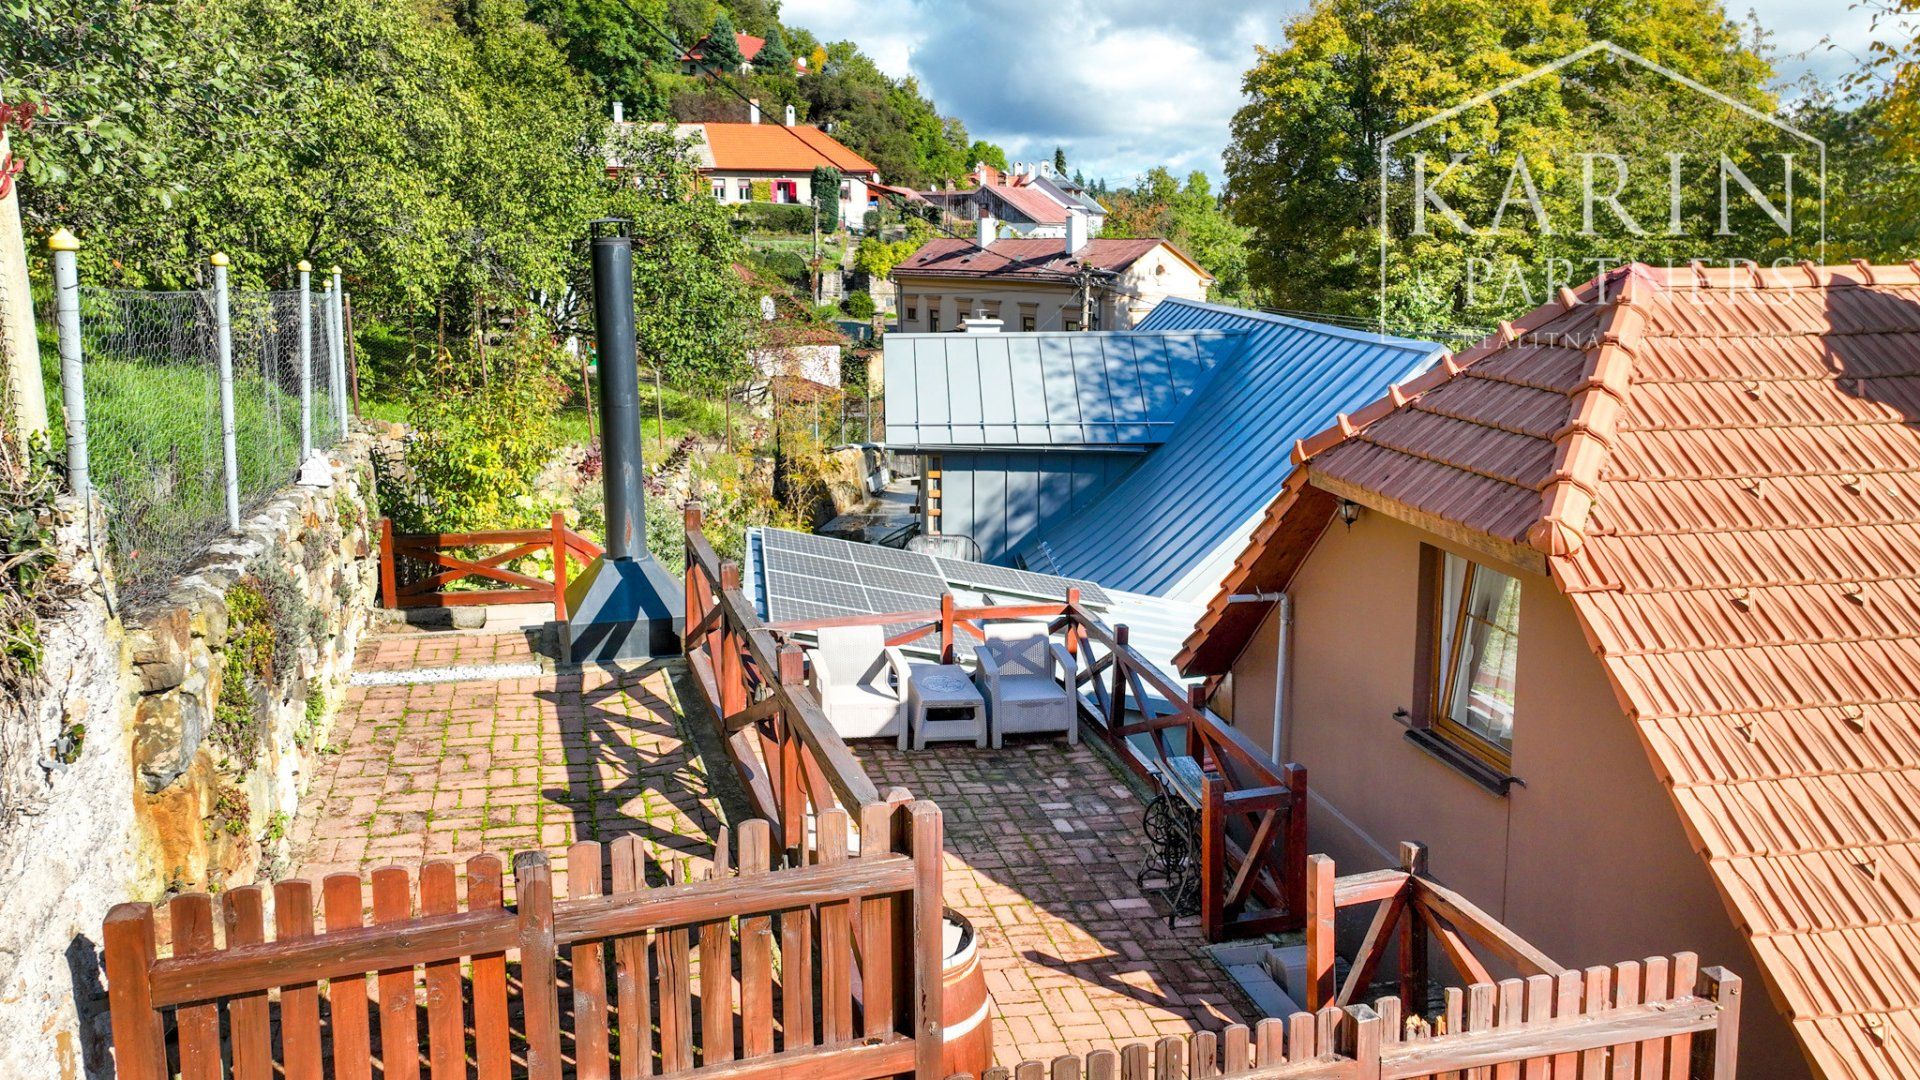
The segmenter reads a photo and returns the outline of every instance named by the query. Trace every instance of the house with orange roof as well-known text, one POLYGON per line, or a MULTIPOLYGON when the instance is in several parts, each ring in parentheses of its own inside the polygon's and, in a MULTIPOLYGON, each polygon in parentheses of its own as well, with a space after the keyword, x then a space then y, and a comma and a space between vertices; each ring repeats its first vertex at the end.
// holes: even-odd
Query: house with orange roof
MULTIPOLYGON (((878 196, 871 188, 881 181, 878 167, 817 126, 797 123, 793 106, 787 106, 782 124, 762 123, 758 100, 751 102, 747 122, 701 122, 674 125, 674 136, 688 148, 716 200, 725 203, 771 202, 781 204, 806 204, 812 201, 812 173, 818 167, 830 167, 840 172, 840 220, 858 229, 878 196)), ((624 123, 616 110, 616 125, 624 123)))
MULTIPOLYGON (((678 61, 681 67, 681 74, 689 76, 705 74, 715 70, 716 65, 707 59, 711 37, 705 36, 680 55, 678 61)), ((753 62, 765 46, 765 38, 736 31, 735 36, 736 47, 741 59, 739 74, 747 74, 753 70, 753 62)), ((794 57, 794 73, 801 76, 807 74, 807 60, 803 57, 794 57)))
POLYGON ((1887 1078, 1920 1076, 1920 266, 1622 269, 1560 297, 1295 446, 1292 471, 1177 659, 1186 675, 1207 678, 1212 708, 1253 740, 1313 769, 1312 846, 1352 869, 1392 865, 1396 840, 1429 840, 1433 873, 1564 965, 1690 948, 1726 960, 1751 986, 1742 1021, 1741 1074, 1757 1077, 1887 1078))

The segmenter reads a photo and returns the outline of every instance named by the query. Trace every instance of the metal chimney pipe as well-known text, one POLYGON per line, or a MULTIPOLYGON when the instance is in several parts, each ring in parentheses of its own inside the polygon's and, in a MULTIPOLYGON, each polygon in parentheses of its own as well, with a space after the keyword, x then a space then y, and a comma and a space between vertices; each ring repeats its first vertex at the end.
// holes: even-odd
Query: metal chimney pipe
POLYGON ((633 290, 632 241, 625 219, 600 219, 591 224, 591 265, 599 375, 607 558, 627 562, 646 552, 639 424, 639 397, 633 290))

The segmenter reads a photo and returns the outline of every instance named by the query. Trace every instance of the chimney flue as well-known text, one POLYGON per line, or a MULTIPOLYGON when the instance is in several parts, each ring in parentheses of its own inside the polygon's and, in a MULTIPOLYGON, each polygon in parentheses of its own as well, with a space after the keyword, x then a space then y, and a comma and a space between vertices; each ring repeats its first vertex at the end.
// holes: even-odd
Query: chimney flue
POLYGON ((606 535, 605 552, 568 583, 559 631, 563 663, 611 662, 677 654, 684 625, 684 595, 678 582, 649 554, 646 541, 639 428, 639 399, 630 223, 617 218, 594 221, 590 241, 595 337, 599 379, 606 535))
POLYGON ((612 119, 615 124, 624 123, 624 109, 623 102, 615 99, 612 103, 612 119))
POLYGON ((1088 224, 1085 212, 1077 207, 1068 207, 1064 250, 1067 255, 1073 256, 1088 244, 1088 224))
POLYGON ((794 106, 790 104, 785 107, 784 120, 785 126, 790 128, 795 126, 796 122, 796 111, 794 106))
POLYGON ((749 122, 753 124, 759 124, 761 121, 761 113, 759 99, 751 99, 749 102, 749 122))
POLYGON ((983 206, 980 211, 977 222, 977 246, 984 249, 988 247, 997 239, 998 223, 989 211, 983 206))

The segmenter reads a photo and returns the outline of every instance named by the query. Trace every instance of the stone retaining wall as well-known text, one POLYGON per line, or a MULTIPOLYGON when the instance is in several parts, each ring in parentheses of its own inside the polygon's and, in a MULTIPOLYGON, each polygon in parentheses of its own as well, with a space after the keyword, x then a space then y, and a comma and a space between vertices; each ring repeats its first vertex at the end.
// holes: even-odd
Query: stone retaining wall
POLYGON ((109 1034, 97 960, 100 921, 115 902, 160 899, 173 890, 225 888, 271 878, 287 858, 287 831, 318 755, 328 752, 333 705, 344 692, 355 646, 373 607, 377 578, 369 440, 357 435, 333 451, 329 486, 291 485, 251 516, 238 536, 220 542, 159 602, 137 611, 114 607, 94 567, 87 524, 74 502, 61 529, 61 542, 85 591, 66 618, 43 628, 43 663, 38 684, 0 695, 0 745, 14 751, 0 769, 0 1037, 9 1076, 110 1077, 109 1034), (56 762, 63 737, 71 763, 56 762))

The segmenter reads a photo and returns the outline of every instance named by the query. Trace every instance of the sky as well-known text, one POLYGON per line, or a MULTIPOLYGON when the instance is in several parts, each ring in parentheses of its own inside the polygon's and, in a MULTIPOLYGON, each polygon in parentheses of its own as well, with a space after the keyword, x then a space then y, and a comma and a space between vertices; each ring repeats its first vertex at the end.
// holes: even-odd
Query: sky
MULTIPOLYGON (((851 39, 892 76, 914 75, 942 112, 962 119, 972 136, 1003 145, 1011 162, 1050 159, 1056 145, 1066 150, 1070 167, 1118 183, 1128 183, 1153 165, 1166 165, 1177 177, 1199 168, 1218 179, 1231 117, 1242 102, 1239 80, 1255 59, 1255 44, 1279 45, 1287 17, 1306 8, 1306 0, 950 0, 783 0, 781 21, 808 29, 824 41, 851 39)), ((1809 72, 1829 80, 1850 69, 1868 38, 1869 14, 1842 1, 1760 0, 1744 7, 1734 0, 1728 10, 1753 13, 1774 38, 1781 74, 1791 80, 1809 72)))

